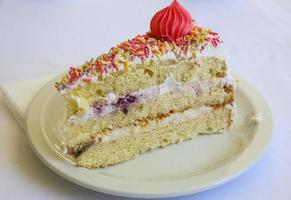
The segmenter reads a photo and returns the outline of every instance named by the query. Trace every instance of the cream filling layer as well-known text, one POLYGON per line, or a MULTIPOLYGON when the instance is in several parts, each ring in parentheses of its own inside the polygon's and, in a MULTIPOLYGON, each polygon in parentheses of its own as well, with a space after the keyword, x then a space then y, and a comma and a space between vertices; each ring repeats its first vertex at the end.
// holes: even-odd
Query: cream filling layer
MULTIPOLYGON (((172 92, 176 92, 177 94, 184 91, 188 91, 188 90, 192 91, 194 96, 206 91, 207 91, 211 88, 221 84, 223 85, 227 83, 233 85, 233 80, 228 76, 220 78, 213 80, 204 80, 202 81, 198 80, 194 80, 188 83, 182 84, 176 81, 172 76, 168 76, 165 82, 159 85, 150 87, 139 91, 133 92, 130 95, 138 97, 138 101, 131 104, 143 103, 147 101, 153 101, 157 99, 162 95, 172 92)), ((106 98, 106 105, 102 107, 101 111, 96 112, 96 108, 92 107, 88 107, 88 104, 81 98, 75 96, 75 100, 79 107, 85 107, 87 111, 81 115, 77 114, 70 117, 67 121, 67 123, 72 124, 85 123, 88 121, 97 117, 101 117, 109 114, 118 110, 114 103, 117 102, 120 97, 113 93, 109 93, 106 98)))
MULTIPOLYGON (((151 130, 155 129, 159 129, 166 126, 175 124, 191 120, 198 117, 203 114, 212 112, 214 108, 210 107, 203 106, 203 107, 192 109, 187 110, 182 113, 174 113, 167 117, 157 122, 156 121, 152 121, 147 125, 147 129, 151 130)), ((134 127, 130 127, 122 128, 114 130, 107 134, 101 137, 101 143, 103 143, 107 144, 113 141, 115 141, 132 134, 138 134, 142 132, 143 132, 144 128, 145 127, 135 126, 134 127)))

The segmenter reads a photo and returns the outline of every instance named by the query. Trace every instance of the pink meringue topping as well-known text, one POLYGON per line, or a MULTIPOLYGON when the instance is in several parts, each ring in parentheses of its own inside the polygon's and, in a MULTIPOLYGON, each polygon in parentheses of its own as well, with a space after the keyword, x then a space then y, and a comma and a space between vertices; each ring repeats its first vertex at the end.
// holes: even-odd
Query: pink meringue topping
POLYGON ((152 19, 150 25, 151 32, 152 36, 158 39, 164 40, 168 40, 172 41, 177 39, 178 38, 188 34, 191 30, 193 26, 193 21, 191 16, 188 11, 179 4, 177 0, 174 0, 171 5, 157 12, 152 19))

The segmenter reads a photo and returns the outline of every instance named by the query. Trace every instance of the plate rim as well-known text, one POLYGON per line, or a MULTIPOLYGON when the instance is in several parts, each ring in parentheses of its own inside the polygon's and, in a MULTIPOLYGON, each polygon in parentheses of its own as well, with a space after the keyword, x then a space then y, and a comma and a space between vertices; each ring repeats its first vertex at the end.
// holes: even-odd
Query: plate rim
MULTIPOLYGON (((72 174, 65 172, 61 169, 53 162, 44 156, 41 148, 34 144, 33 137, 31 136, 33 127, 31 121, 36 119, 32 117, 35 112, 34 107, 41 95, 50 84, 55 81, 58 76, 45 84, 36 94, 31 101, 26 117, 26 139, 29 145, 40 160, 50 169, 62 177, 78 185, 95 191, 117 196, 141 198, 159 198, 183 196, 200 192, 214 188, 230 181, 241 175, 257 163, 266 151, 270 143, 273 131, 273 119, 271 110, 265 98, 257 91, 255 87, 245 80, 234 74, 235 79, 239 80, 239 86, 250 95, 251 93, 254 98, 250 99, 252 104, 256 110, 263 112, 267 116, 264 116, 268 123, 263 127, 259 125, 259 129, 264 129, 256 132, 266 132, 264 140, 257 141, 259 138, 254 137, 243 153, 237 157, 243 159, 240 166, 235 166, 239 169, 234 169, 226 175, 209 183, 204 184, 200 184, 200 188, 196 186, 192 187, 190 186, 183 190, 181 189, 176 191, 160 192, 136 192, 129 189, 121 188, 111 188, 100 184, 95 185, 89 184, 83 180, 80 180, 72 174), (261 144, 259 149, 254 147, 254 140, 256 143, 260 142, 261 144), (257 153, 255 154, 250 154, 250 150, 257 153), (254 149, 249 149, 253 147, 254 149)), ((88 170, 86 169, 77 168, 68 163, 72 167, 78 170, 88 170)), ((54 153, 52 149, 47 149, 49 152, 54 153)), ((46 147, 50 147, 48 143, 46 147)))

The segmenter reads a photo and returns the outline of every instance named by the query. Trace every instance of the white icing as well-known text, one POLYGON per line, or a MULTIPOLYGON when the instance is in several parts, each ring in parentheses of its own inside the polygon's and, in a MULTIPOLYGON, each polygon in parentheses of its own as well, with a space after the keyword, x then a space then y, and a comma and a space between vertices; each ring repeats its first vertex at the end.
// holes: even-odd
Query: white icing
POLYGON ((211 45, 213 44, 209 43, 208 43, 203 51, 196 56, 201 57, 210 57, 225 58, 225 53, 224 48, 222 44, 218 45, 216 48, 211 45))
POLYGON ((86 79, 91 79, 91 82, 98 82, 98 77, 94 76, 91 74, 83 74, 75 83, 70 85, 71 84, 66 85, 67 88, 63 90, 62 90, 59 92, 63 95, 65 94, 67 90, 71 90, 79 86, 84 86, 82 85, 88 84, 83 80, 86 79))
POLYGON ((76 115, 72 115, 67 121, 67 123, 82 123, 86 122, 95 117, 95 115, 92 109, 90 109, 87 113, 81 116, 76 115))
POLYGON ((162 95, 170 92, 173 91, 181 90, 181 83, 179 83, 175 80, 173 76, 169 76, 165 81, 165 82, 158 87, 159 91, 159 95, 162 95))
POLYGON ((161 121, 159 126, 165 126, 169 124, 176 123, 177 123, 190 120, 197 117, 202 114, 211 112, 214 109, 211 107, 202 106, 204 107, 194 109, 190 109, 182 113, 175 113, 173 114, 161 121))
POLYGON ((116 95, 113 93, 109 93, 106 98, 106 102, 111 103, 113 102, 118 98, 117 95, 116 95))
MULTIPOLYGON (((203 114, 211 112, 214 108, 202 106, 204 107, 194 109, 190 109, 182 113, 176 113, 172 114, 168 117, 165 118, 158 122, 154 121, 150 122, 147 127, 161 128, 166 126, 170 124, 174 124, 186 121, 188 121, 197 117, 203 114)), ((139 133, 142 128, 137 126, 138 127, 121 128, 114 130, 108 134, 107 134, 101 138, 101 142, 106 144, 115 141, 124 137, 128 135, 133 134, 139 133)))
POLYGON ((173 60, 177 59, 176 55, 175 54, 173 51, 168 51, 168 52, 160 57, 158 58, 163 61, 166 60, 173 60))

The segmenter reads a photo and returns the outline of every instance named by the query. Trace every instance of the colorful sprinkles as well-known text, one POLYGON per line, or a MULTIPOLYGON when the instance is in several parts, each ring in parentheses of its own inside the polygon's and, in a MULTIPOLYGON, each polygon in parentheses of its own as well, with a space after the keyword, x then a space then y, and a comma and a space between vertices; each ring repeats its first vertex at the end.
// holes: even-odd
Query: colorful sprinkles
POLYGON ((155 57, 159 58, 171 51, 174 53, 177 58, 189 55, 189 50, 196 64, 195 58, 197 57, 197 49, 199 49, 200 53, 204 50, 209 43, 215 48, 222 42, 219 37, 218 33, 214 32, 209 29, 203 29, 195 25, 190 33, 173 41, 159 40, 152 37, 150 31, 144 35, 139 35, 120 44, 114 47, 112 47, 108 53, 103 54, 95 59, 88 61, 79 68, 75 67, 70 67, 69 72, 63 77, 61 81, 55 84, 55 87, 60 91, 65 89, 73 85, 78 81, 81 81, 85 83, 90 83, 94 81, 94 77, 98 78, 99 74, 103 75, 108 74, 113 71, 117 72, 121 70, 121 68, 127 71, 131 62, 138 60, 142 62, 155 57))

